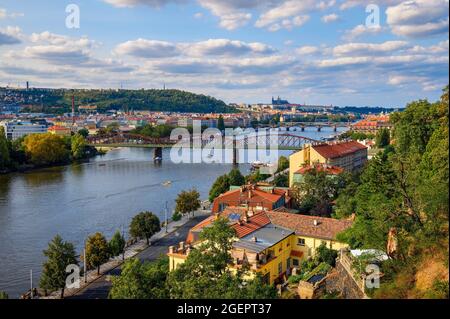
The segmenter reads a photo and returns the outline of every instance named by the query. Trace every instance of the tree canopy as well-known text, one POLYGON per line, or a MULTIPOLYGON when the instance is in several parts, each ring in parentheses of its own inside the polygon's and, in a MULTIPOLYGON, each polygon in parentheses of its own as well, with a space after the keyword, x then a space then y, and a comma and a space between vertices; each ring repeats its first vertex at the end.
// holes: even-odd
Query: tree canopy
POLYGON ((421 269, 417 264, 434 256, 444 255, 448 261, 448 197, 449 193, 448 120, 448 86, 439 102, 433 103, 423 100, 410 103, 403 112, 394 113, 391 118, 394 128, 392 134, 393 140, 391 146, 373 158, 363 172, 359 183, 352 189, 346 189, 337 200, 336 213, 343 217, 355 212, 356 217, 353 227, 339 235, 339 239, 347 242, 354 248, 374 248, 386 250, 389 234, 395 234, 396 249, 388 252, 392 259, 383 270, 386 274, 384 288, 376 292, 380 296, 404 296, 412 291, 420 296, 418 288, 413 288, 414 282, 408 284, 400 279, 416 276, 413 269, 421 269), (350 206, 345 200, 350 197, 354 198, 350 206))
POLYGON ((61 289, 61 298, 64 298, 64 291, 68 274, 66 272, 66 267, 71 264, 78 265, 74 245, 68 242, 63 241, 60 235, 56 235, 49 244, 47 249, 43 252, 45 257, 47 258, 43 265, 43 270, 40 279, 40 288, 52 291, 61 289))
POLYGON ((199 192, 195 189, 191 189, 193 190, 186 191, 182 191, 178 196, 176 200, 176 206, 175 211, 180 214, 185 215, 190 213, 194 214, 194 212, 200 208, 200 196, 199 192))
POLYGON ((110 251, 108 243, 106 239, 103 234, 98 232, 88 238, 86 244, 86 260, 83 262, 86 262, 88 268, 97 268, 97 274, 101 273, 100 272, 100 266, 104 263, 108 261, 110 257, 110 251))
POLYGON ((135 238, 145 238, 148 245, 149 243, 149 239, 155 234, 161 230, 160 225, 160 221, 158 217, 151 212, 146 211, 140 213, 133 218, 131 222, 129 231, 131 236, 135 238))

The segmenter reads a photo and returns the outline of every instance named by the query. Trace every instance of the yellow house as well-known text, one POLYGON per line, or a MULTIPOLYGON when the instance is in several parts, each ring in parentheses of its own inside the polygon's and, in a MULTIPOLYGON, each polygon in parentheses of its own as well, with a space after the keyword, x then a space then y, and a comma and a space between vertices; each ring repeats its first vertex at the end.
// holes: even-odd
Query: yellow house
MULTIPOLYGON (((293 268, 299 268, 302 260, 313 257, 318 247, 324 242, 328 248, 338 250, 347 246, 335 240, 336 234, 351 226, 352 221, 301 215, 286 213, 282 211, 243 212, 241 208, 228 207, 221 215, 230 219, 230 226, 236 230, 236 238, 231 253, 233 264, 229 266, 231 270, 236 270, 246 264, 250 270, 250 279, 256 273, 260 273, 265 281, 270 284, 285 281, 291 273, 293 268)), ((185 261, 191 250, 199 244, 198 233, 205 227, 213 222, 216 216, 211 216, 190 230, 186 243, 181 242, 178 247, 170 247, 168 254, 171 272, 185 261)))
POLYGON ((304 166, 314 166, 318 164, 324 164, 328 166, 338 167, 350 172, 361 169, 367 161, 368 154, 367 147, 355 141, 346 141, 327 144, 327 143, 315 145, 305 145, 302 150, 293 154, 289 158, 289 184, 291 188, 295 181, 295 173, 304 166))

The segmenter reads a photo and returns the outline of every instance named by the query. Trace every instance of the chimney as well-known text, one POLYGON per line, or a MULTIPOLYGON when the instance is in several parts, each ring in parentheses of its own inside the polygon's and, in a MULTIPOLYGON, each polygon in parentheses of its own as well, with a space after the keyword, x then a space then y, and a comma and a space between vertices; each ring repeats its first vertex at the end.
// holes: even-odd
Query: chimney
POLYGON ((179 243, 179 247, 181 251, 184 251, 185 245, 185 244, 183 241, 179 243))
POLYGON ((255 236, 253 236, 251 240, 251 241, 256 243, 257 241, 257 237, 255 236))
POLYGON ((248 223, 248 216, 246 212, 242 217, 242 221, 245 223, 248 223))
POLYGON ((169 254, 173 254, 175 249, 175 247, 173 246, 169 246, 169 254))
POLYGON ((251 199, 252 197, 252 191, 250 188, 248 191, 248 199, 251 199))
POLYGON ((315 225, 313 226, 318 226, 319 222, 318 224, 318 220, 314 219, 313 224, 315 225))

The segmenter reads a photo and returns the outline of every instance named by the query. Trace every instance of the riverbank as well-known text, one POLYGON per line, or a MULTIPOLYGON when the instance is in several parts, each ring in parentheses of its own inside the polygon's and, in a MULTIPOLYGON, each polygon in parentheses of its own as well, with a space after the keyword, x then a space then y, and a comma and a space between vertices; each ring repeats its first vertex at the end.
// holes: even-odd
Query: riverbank
POLYGON ((89 161, 97 156, 102 156, 106 154, 108 152, 104 151, 97 151, 96 153, 90 156, 83 159, 75 160, 74 160, 70 162, 60 163, 49 165, 40 165, 26 164, 20 165, 15 168, 11 168, 6 170, 0 170, 0 175, 5 175, 15 173, 27 173, 40 170, 52 168, 65 167, 78 164, 89 163, 89 161))

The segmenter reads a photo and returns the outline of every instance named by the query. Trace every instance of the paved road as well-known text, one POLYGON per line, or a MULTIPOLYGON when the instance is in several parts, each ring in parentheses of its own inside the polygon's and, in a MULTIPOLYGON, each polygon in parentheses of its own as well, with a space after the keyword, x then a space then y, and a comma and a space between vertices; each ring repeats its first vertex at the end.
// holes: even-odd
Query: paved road
MULTIPOLYGON (((154 261, 160 256, 166 254, 169 246, 175 246, 181 241, 185 240, 189 230, 191 228, 202 220, 209 216, 196 216, 182 226, 176 231, 161 239, 153 243, 152 245, 135 256, 142 261, 154 261)), ((111 286, 111 282, 107 280, 107 275, 119 275, 121 266, 115 268, 93 282, 88 286, 80 291, 77 295, 65 298, 68 299, 106 299, 108 295, 111 286)))

